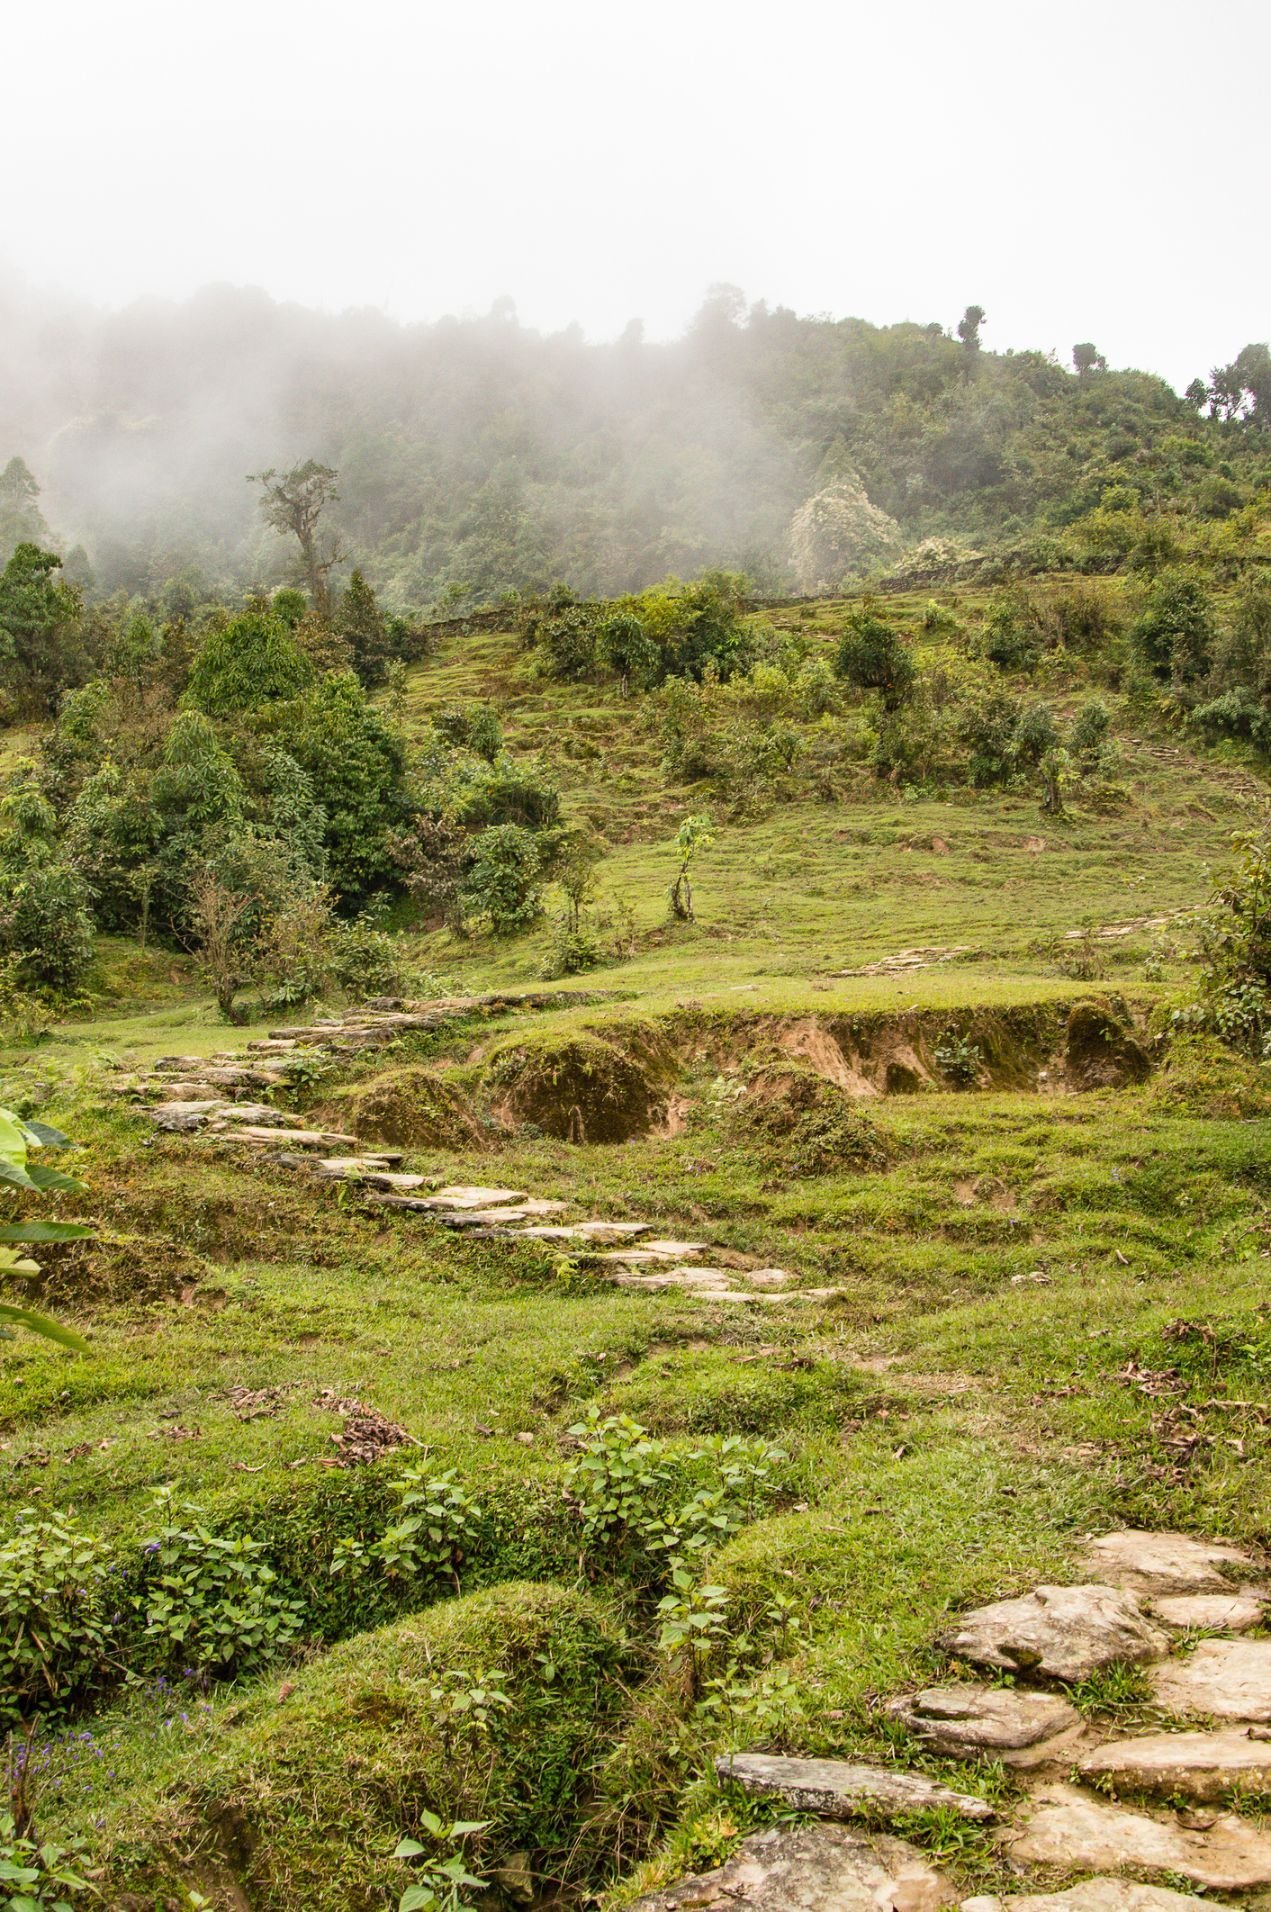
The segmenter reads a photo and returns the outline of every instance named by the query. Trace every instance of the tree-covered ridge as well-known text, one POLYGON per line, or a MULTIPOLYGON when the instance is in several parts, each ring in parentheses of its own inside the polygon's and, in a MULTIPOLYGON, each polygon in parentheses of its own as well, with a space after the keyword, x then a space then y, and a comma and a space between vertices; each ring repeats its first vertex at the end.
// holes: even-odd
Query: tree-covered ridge
POLYGON ((0 388, 0 449, 22 458, 0 478, 0 536, 8 546, 40 536, 33 472, 62 547, 85 546, 70 570, 100 591, 153 594, 184 572, 198 597, 281 581, 284 546, 255 508, 243 474, 287 465, 339 472, 339 497, 328 526, 390 604, 414 610, 449 598, 476 603, 564 580, 581 595, 612 596, 715 567, 743 570, 769 591, 830 588, 887 564, 929 537, 997 547, 1093 521, 1085 544, 1114 561, 1143 534, 1134 514, 1213 524, 1257 508, 1271 477, 1271 376, 1266 346, 1249 344, 1180 397, 1156 376, 1108 368, 1093 341, 1075 344, 1072 371, 1041 352, 992 352, 991 317, 973 305, 955 327, 803 316, 717 291, 680 341, 650 344, 634 325, 615 343, 589 345, 575 329, 546 338, 519 325, 506 304, 485 317, 403 327, 366 312, 324 316, 219 287, 176 307, 140 305, 115 315, 61 314, 55 348, 24 366, 23 338, 38 333, 32 311, 10 304, 12 382, 0 388))

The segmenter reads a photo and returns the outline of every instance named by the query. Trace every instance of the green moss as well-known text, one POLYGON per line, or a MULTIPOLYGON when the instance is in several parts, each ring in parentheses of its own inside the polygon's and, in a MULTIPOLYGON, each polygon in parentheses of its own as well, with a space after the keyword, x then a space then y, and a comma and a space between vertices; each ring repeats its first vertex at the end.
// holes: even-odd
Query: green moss
POLYGON ((584 1032, 565 1039, 542 1038, 501 1049, 486 1071, 485 1086, 497 1111, 512 1122, 533 1124, 551 1137, 576 1142, 618 1143, 646 1133, 663 1117, 666 1099, 647 1065, 636 1057, 627 1046, 584 1032))
POLYGON ((1150 1105, 1165 1114, 1212 1119, 1247 1119, 1271 1115, 1271 1070, 1229 1048, 1216 1037, 1196 1033, 1172 1038, 1163 1064, 1147 1092, 1150 1105))
POLYGON ((513 1851, 528 1852, 535 1871, 546 1879, 576 1878, 595 1862, 600 1826, 579 1838, 578 1815, 591 1786, 591 1769, 624 1710, 631 1657, 615 1613, 593 1595, 521 1581, 450 1602, 349 1641, 298 1673, 283 1695, 275 1683, 255 1691, 196 1752, 177 1748, 166 1767, 151 1772, 104 1829, 100 1845, 107 1898, 208 1880, 220 1890, 219 1904, 249 1903, 260 1912, 368 1912, 408 1882, 409 1874, 389 1857, 400 1836, 418 1833, 423 1810, 451 1819, 489 1821, 489 1830, 467 1846, 477 1870, 488 1870, 513 1851), (503 1695, 484 1721, 453 1703, 480 1683, 503 1695))
POLYGON ((480 1149, 488 1139, 475 1113, 459 1086, 425 1065, 417 1064, 384 1070, 366 1080, 335 1091, 314 1113, 318 1120, 354 1134, 362 1141, 379 1142, 392 1147, 443 1149, 480 1149))

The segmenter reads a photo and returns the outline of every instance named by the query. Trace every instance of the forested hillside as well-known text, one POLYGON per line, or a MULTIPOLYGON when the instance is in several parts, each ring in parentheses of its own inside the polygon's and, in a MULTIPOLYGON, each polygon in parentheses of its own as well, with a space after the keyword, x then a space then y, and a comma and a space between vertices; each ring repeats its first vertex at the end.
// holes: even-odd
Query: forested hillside
POLYGON ((948 540, 937 556, 1008 545, 1033 563, 1115 563, 1160 535, 1249 538, 1271 475, 1271 363, 1266 346, 1224 342, 1236 355, 1178 395, 1156 376, 1108 367, 1093 342, 1076 343, 1071 367, 1041 352, 994 353, 991 319, 974 306, 956 323, 877 325, 746 304, 731 288, 712 293, 681 340, 649 343, 635 323, 614 343, 589 344, 575 328, 547 337, 521 327, 509 302, 484 316, 402 327, 369 310, 330 316, 275 303, 259 291, 211 288, 179 306, 147 302, 110 315, 36 298, 1 287, 0 462, 16 457, 0 508, 0 543, 9 548, 44 518, 72 576, 99 594, 157 595, 176 578, 195 601, 285 581, 289 553, 258 517, 247 474, 315 458, 341 474, 333 517, 347 566, 359 564, 391 607, 412 612, 443 601, 483 602, 563 581, 582 595, 611 595, 719 567, 746 572, 764 591, 823 590, 895 563, 927 537, 948 540))

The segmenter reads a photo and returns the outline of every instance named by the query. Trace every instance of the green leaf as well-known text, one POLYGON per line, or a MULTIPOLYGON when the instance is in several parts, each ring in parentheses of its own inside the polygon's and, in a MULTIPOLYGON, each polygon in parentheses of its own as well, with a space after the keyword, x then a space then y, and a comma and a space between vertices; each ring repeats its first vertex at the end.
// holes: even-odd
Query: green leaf
POLYGON ((391 1856, 396 1859, 415 1857, 423 1854, 426 1849, 421 1843, 408 1837, 402 1837, 391 1856))
POLYGON ((61 1148, 73 1146, 70 1139, 54 1127, 35 1120, 28 1120, 23 1125, 29 1136, 42 1146, 61 1148))
POLYGON ((17 1242, 30 1243, 67 1241, 91 1237, 95 1232, 91 1226, 64 1222, 31 1220, 12 1224, 0 1225, 0 1242, 17 1242))
POLYGON ((35 1189, 38 1185, 27 1172, 25 1168, 6 1151, 0 1147, 0 1182, 28 1189, 35 1189))
POLYGON ((88 1352, 88 1344, 72 1331, 50 1318, 31 1310, 0 1302, 0 1324, 23 1327, 34 1333, 77 1352, 88 1352))

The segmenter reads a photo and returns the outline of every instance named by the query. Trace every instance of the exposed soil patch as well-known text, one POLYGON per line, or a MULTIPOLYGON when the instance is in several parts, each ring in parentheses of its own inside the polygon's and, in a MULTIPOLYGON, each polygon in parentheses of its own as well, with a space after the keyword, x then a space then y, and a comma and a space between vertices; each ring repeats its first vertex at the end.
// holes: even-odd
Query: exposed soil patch
POLYGON ((1151 1073, 1151 1061, 1125 1017, 1103 1000, 1076 1004, 1069 1014, 1066 1032, 1065 1065, 1068 1082, 1075 1088, 1118 1087, 1144 1080, 1151 1073))

